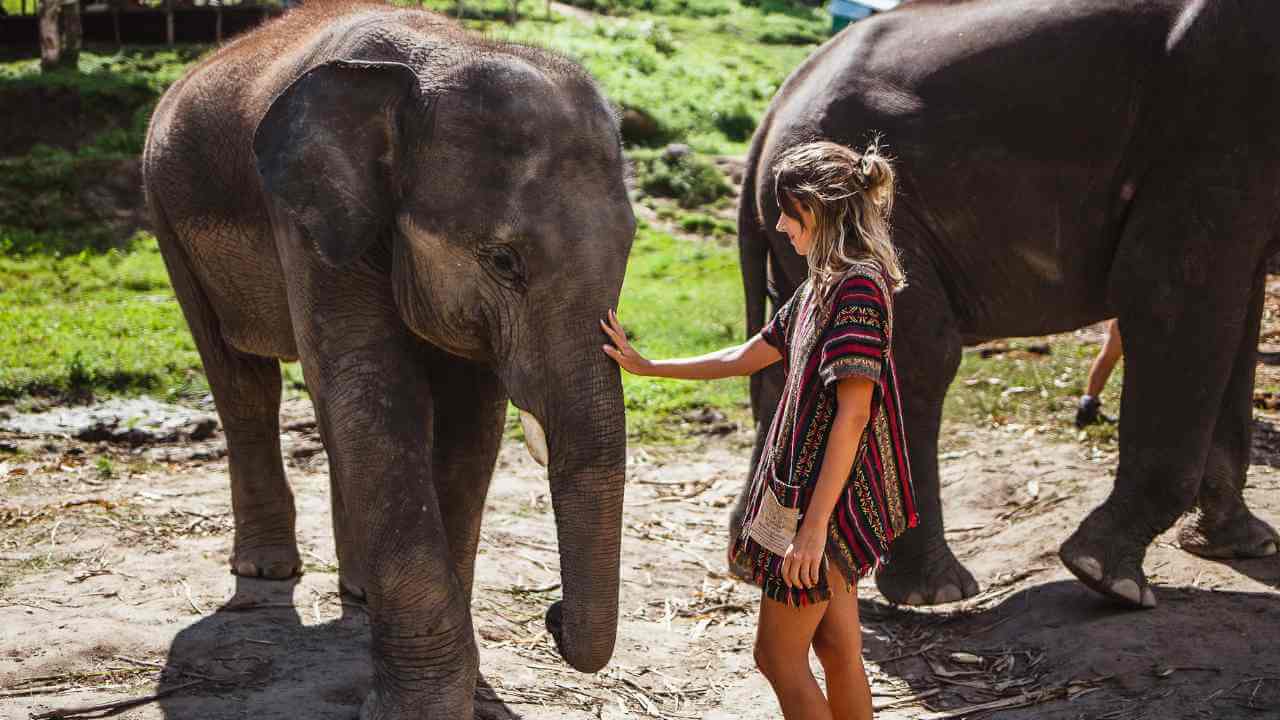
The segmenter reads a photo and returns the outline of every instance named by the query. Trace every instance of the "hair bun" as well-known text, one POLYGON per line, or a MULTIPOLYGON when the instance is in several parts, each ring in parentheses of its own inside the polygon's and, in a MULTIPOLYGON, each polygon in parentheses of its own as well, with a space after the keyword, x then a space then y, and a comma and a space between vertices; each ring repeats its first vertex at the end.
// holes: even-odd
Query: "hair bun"
POLYGON ((863 181, 863 189, 874 204, 887 212, 893 196, 895 176, 891 163, 888 158, 881 154, 878 144, 873 141, 861 155, 859 171, 863 181))

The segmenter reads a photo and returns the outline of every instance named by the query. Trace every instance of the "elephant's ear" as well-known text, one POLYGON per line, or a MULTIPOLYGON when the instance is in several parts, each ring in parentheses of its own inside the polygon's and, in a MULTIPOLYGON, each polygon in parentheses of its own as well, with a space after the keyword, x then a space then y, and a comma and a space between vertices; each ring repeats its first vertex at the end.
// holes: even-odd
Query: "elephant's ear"
POLYGON ((266 191, 296 223, 324 262, 339 267, 356 259, 390 226, 395 208, 392 167, 398 153, 399 111, 403 101, 416 91, 417 79, 411 68, 399 63, 337 60, 310 69, 275 98, 255 132, 253 144, 257 168, 266 191))

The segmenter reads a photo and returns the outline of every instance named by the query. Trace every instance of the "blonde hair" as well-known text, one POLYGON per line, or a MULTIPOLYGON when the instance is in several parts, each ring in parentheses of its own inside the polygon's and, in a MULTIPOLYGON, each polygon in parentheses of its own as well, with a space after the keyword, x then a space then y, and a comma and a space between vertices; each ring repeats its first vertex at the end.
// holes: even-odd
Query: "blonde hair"
POLYGON ((890 160, 881 153, 878 142, 874 141, 861 153, 837 143, 818 141, 795 146, 784 153, 774 166, 775 196, 782 211, 803 223, 803 216, 792 206, 798 203, 814 215, 813 245, 807 256, 809 272, 816 289, 826 290, 858 260, 873 259, 882 267, 892 293, 907 286, 896 248, 891 241, 889 220, 893 203, 895 176, 890 160))

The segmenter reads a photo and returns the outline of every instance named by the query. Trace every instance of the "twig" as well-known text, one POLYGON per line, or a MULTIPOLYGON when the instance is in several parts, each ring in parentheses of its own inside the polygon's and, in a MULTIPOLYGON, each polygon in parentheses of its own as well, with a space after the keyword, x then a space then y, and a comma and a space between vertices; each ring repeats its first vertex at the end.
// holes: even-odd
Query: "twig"
POLYGON ((873 709, 879 711, 902 704, 917 702, 942 692, 940 688, 934 688, 916 694, 905 696, 896 697, 890 700, 877 702, 873 702, 873 709))
POLYGON ((896 661, 920 655, 936 647, 938 643, 929 643, 918 649, 909 653, 905 653, 879 660, 872 659, 872 663, 881 664, 896 661))
POLYGON ((122 655, 113 655, 113 658, 128 663, 152 668, 163 669, 164 664, 141 660, 122 655))
POLYGON ((950 710, 941 711, 919 716, 919 720, 945 720, 967 716, 984 711, 1010 709, 1038 704, 1058 699, 1064 695, 1063 689, 1049 689, 1005 698, 993 701, 950 710))
POLYGON ((186 597, 191 607, 197 614, 202 615, 206 612, 196 604, 193 598, 191 589, 185 579, 180 579, 179 582, 184 588, 186 597))
POLYGON ((0 698, 17 697, 58 692, 76 687, 74 684, 66 683, 55 685, 45 685, 13 690, 8 690, 0 691, 0 698))
POLYGON ((54 710, 32 715, 32 720, 49 720, 56 719, 63 720, 91 713, 99 713, 111 710, 125 709, 152 702, 178 692, 208 682, 204 678, 162 690, 150 695, 97 705, 54 710))

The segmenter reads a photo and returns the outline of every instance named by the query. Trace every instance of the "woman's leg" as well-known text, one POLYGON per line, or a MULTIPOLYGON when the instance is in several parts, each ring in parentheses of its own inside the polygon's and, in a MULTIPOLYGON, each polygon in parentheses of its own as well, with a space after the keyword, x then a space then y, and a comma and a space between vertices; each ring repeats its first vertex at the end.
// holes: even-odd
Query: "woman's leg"
POLYGON ((755 661, 773 688, 786 720, 832 720, 832 713, 827 701, 810 668, 809 655, 815 632, 829 604, 826 602, 795 608, 763 596, 755 648, 755 661))
POLYGON ((813 647, 825 671, 828 701, 833 720, 871 720, 873 711, 871 693, 862 658, 862 644, 856 592, 856 587, 849 588, 837 572, 832 574, 832 598, 813 637, 813 647))
POLYGON ((1089 373, 1086 394, 1095 397, 1100 397, 1111 374, 1123 354, 1123 346, 1117 320, 1112 319, 1108 325, 1108 334, 1101 350, 1095 358, 1089 373))

